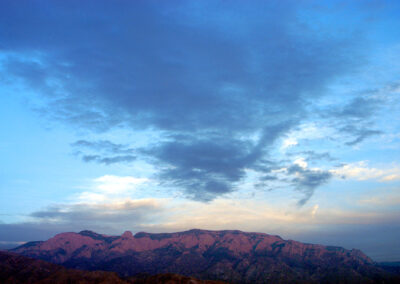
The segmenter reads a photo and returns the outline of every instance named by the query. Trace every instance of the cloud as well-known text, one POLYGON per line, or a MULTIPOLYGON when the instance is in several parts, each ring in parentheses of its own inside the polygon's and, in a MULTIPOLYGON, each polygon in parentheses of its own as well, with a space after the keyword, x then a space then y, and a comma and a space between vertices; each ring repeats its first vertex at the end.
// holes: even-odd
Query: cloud
POLYGON ((296 175, 291 181, 298 191, 302 192, 306 196, 298 201, 298 205, 303 206, 311 197, 313 195, 316 188, 328 182, 332 175, 329 171, 325 171, 317 169, 308 169, 307 164, 303 161, 291 165, 287 170, 288 175, 296 175))
POLYGON ((83 161, 87 162, 91 162, 93 161, 102 164, 110 165, 111 164, 127 162, 127 163, 132 162, 136 160, 136 156, 128 155, 121 156, 103 157, 99 155, 83 155, 82 158, 83 161))
POLYGON ((357 180, 361 181, 368 180, 376 180, 380 182, 386 182, 400 180, 400 168, 394 165, 393 167, 389 168, 379 168, 369 167, 367 161, 359 161, 361 162, 352 163, 343 165, 337 169, 334 169, 330 171, 333 174, 338 177, 357 180))
POLYGON ((133 149, 128 147, 127 145, 111 143, 113 142, 107 140, 91 141, 83 140, 79 140, 71 144, 71 146, 79 148, 86 148, 99 151, 103 151, 108 153, 119 154, 132 154, 136 151, 133 149))
POLYGON ((144 184, 148 183, 150 180, 146 178, 137 178, 130 176, 123 176, 105 175, 91 181, 90 185, 86 188, 86 191, 84 191, 75 196, 74 201, 80 204, 96 204, 109 201, 119 201, 123 198, 129 198, 132 194, 136 192, 138 188, 144 184))
POLYGON ((315 205, 314 205, 311 212, 311 216, 314 218, 319 208, 319 205, 317 204, 315 205))
POLYGON ((260 180, 263 181, 271 181, 279 179, 275 176, 269 175, 265 175, 261 177, 260 180))
POLYGON ((383 108, 387 102, 382 96, 378 96, 379 90, 364 92, 363 96, 353 97, 350 101, 343 105, 337 106, 329 106, 329 108, 322 111, 322 116, 331 120, 331 126, 347 136, 352 140, 345 142, 345 145, 352 146, 359 144, 371 136, 383 134, 382 130, 373 129, 374 122, 373 120, 383 108))
POLYGON ((200 200, 208 201, 219 195, 233 191, 230 183, 239 181, 245 174, 244 169, 248 162, 248 158, 252 146, 239 140, 226 142, 227 141, 203 140, 191 140, 179 142, 175 141, 169 143, 165 143, 151 150, 151 155, 166 165, 160 172, 159 180, 166 182, 171 182, 176 186, 182 187, 190 197, 200 200))
MULTIPOLYGON (((112 201, 108 200, 100 203, 92 204, 94 203, 55 204, 44 209, 31 213, 25 222, 5 224, 0 223, 0 240, 3 242, 23 242, 48 239, 58 233, 71 231, 76 232, 87 229, 102 233, 111 234, 120 234, 127 229, 135 232, 142 231, 144 227, 157 222, 163 222, 164 218, 168 216, 166 209, 167 199, 134 199, 127 198, 117 201, 112 201)), ((8 248, 13 246, 9 243, 8 248)))
POLYGON ((144 224, 151 224, 155 222, 163 222, 164 218, 169 214, 167 208, 170 199, 164 198, 142 198, 134 197, 141 186, 145 185, 150 181, 145 178, 138 178, 130 176, 123 176, 105 175, 90 181, 89 185, 82 187, 85 190, 69 197, 70 202, 59 203, 55 203, 43 209, 34 211, 24 218, 24 222, 11 224, 0 224, 0 241, 24 241, 35 240, 34 235, 39 238, 48 237, 57 233, 68 231, 78 231, 88 229, 96 231, 114 234, 120 230, 128 230, 139 231, 143 228, 144 224), (28 230, 29 234, 22 232, 24 227, 28 230), (1 231, 4 229, 9 231, 1 231))
POLYGON ((94 203, 64 204, 54 205, 44 210, 31 213, 29 216, 40 222, 71 223, 75 222, 81 227, 89 227, 96 223, 99 225, 110 226, 114 224, 120 223, 120 225, 134 220, 138 223, 151 219, 150 215, 162 210, 160 201, 153 199, 146 199, 138 200, 126 199, 124 200, 107 202, 92 204, 94 203))
MULTIPOLYGON (((46 1, 22 7, 13 1, 5 1, 0 9, 2 48, 5 55, 0 64, 5 73, 21 89, 38 95, 40 113, 53 121, 72 123, 75 127, 99 133, 115 129, 130 131, 157 130, 162 137, 148 147, 145 159, 164 165, 158 175, 181 189, 185 195, 198 200, 207 201, 234 190, 236 183, 245 178, 245 168, 258 169, 274 142, 300 123, 307 114, 307 103, 322 96, 327 85, 335 79, 352 72, 363 63, 359 59, 363 51, 361 37, 356 37, 350 28, 346 33, 338 26, 329 26, 321 33, 299 13, 299 9, 305 9, 313 13, 313 7, 296 1, 286 5, 268 1, 247 5, 240 1, 218 3, 213 1, 161 3, 157 1, 134 1, 113 5, 106 1, 88 1, 78 6, 72 2, 60 2, 46 1), (182 142, 179 137, 184 136, 191 140, 182 142), (231 165, 226 160, 226 154, 230 155, 231 165), (175 155, 167 153, 167 149, 171 150, 175 155)), ((106 164, 134 161, 137 155, 109 143, 77 141, 74 146, 120 153, 114 154, 81 153, 82 160, 106 164)))
POLYGON ((298 145, 298 142, 296 138, 292 137, 287 137, 289 138, 284 139, 282 143, 281 149, 283 150, 287 150, 285 149, 298 145))
POLYGON ((303 140, 308 140, 325 139, 333 135, 333 130, 329 128, 326 124, 318 123, 318 121, 305 121, 295 127, 290 131, 286 134, 286 138, 282 142, 281 150, 286 150, 291 147, 298 145, 303 140))
POLYGON ((371 136, 378 135, 383 133, 382 131, 365 128, 358 127, 353 125, 346 125, 346 126, 340 129, 340 131, 348 133, 355 137, 354 140, 345 143, 346 145, 351 146, 355 145, 363 141, 367 138, 371 136))
POLYGON ((138 185, 150 181, 146 178, 137 178, 129 176, 120 176, 106 175, 95 179, 94 181, 97 185, 96 184, 96 189, 100 191, 105 193, 114 194, 128 191, 138 185))
POLYGON ((379 99, 372 97, 354 97, 349 103, 338 110, 333 111, 335 117, 342 117, 348 119, 354 119, 359 120, 369 118, 375 114, 379 109, 383 102, 379 99))
POLYGON ((288 161, 283 161, 269 170, 267 175, 262 175, 258 177, 258 183, 255 183, 255 188, 260 189, 265 189, 269 191, 276 189, 281 190, 285 188, 293 188, 305 195, 296 203, 301 207, 307 203, 314 193, 317 188, 327 183, 332 178, 332 172, 318 168, 309 168, 308 166, 307 159, 301 157, 288 164, 288 161))
POLYGON ((119 163, 129 163, 134 161, 138 158, 134 155, 135 151, 133 148, 130 148, 126 145, 113 143, 107 140, 91 141, 83 140, 79 140, 71 144, 72 147, 79 150, 75 152, 75 155, 80 156, 84 162, 95 162, 107 165, 119 163), (82 149, 85 149, 96 153, 94 154, 89 154, 82 152, 82 149))
POLYGON ((309 150, 308 151, 304 151, 291 153, 288 153, 289 156, 295 156, 299 155, 307 157, 303 159, 306 161, 318 161, 322 160, 329 161, 335 161, 336 159, 331 156, 329 152, 325 152, 319 153, 315 151, 309 150))
POLYGON ((279 137, 281 133, 286 131, 292 123, 291 121, 271 126, 264 129, 257 141, 253 142, 236 139, 228 139, 213 135, 210 137, 200 139, 191 137, 180 137, 180 141, 174 140, 144 151, 146 153, 156 158, 158 165, 160 162, 166 166, 160 170, 159 179, 164 182, 170 182, 174 185, 183 188, 187 196, 194 199, 204 201, 209 201, 217 196, 231 192, 235 183, 240 181, 245 175, 245 169, 252 168, 259 170, 266 170, 261 159, 264 155, 266 147, 271 145, 279 137))

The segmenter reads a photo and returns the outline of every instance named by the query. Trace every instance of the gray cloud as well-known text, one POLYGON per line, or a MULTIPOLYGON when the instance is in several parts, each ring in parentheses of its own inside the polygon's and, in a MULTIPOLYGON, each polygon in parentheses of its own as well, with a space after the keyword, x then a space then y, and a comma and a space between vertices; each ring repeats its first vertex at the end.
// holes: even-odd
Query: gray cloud
POLYGON ((98 151, 104 151, 109 153, 118 154, 132 154, 136 151, 132 148, 130 148, 126 145, 113 143, 107 140, 93 141, 81 140, 79 140, 71 144, 71 146, 81 148, 86 148, 98 151))
POLYGON ((331 153, 327 152, 320 153, 310 150, 306 151, 304 151, 291 153, 286 154, 290 156, 297 155, 304 155, 306 161, 318 161, 322 160, 331 161, 335 161, 336 159, 329 154, 331 153))
MULTIPOLYGON (((322 117, 331 120, 331 124, 343 134, 350 137, 350 141, 345 142, 345 145, 352 146, 360 143, 371 136, 382 134, 383 132, 379 130, 373 129, 373 119, 383 107, 385 103, 384 100, 375 98, 377 94, 380 90, 371 90, 364 93, 363 96, 359 96, 354 98, 348 103, 343 106, 336 106, 322 112, 322 117)), ((388 87, 388 92, 392 91, 393 87, 388 87)))
POLYGON ((369 127, 364 127, 352 125, 346 125, 346 126, 340 129, 340 131, 347 133, 348 133, 352 136, 355 137, 354 139, 345 143, 347 145, 352 146, 357 144, 363 141, 367 138, 371 136, 382 134, 384 132, 377 130, 367 128, 369 127))
POLYGON ((110 165, 111 164, 127 162, 127 163, 132 162, 136 160, 136 157, 131 155, 117 156, 107 157, 103 157, 99 155, 83 155, 82 158, 83 161, 88 162, 96 162, 102 164, 110 165))
POLYGON ((231 192, 235 183, 239 182, 245 175, 245 169, 249 168, 266 171, 270 169, 271 163, 262 160, 267 147, 273 144, 275 140, 294 123, 289 121, 279 124, 270 126, 265 128, 257 141, 253 142, 240 139, 232 139, 223 138, 218 135, 203 135, 204 138, 190 137, 185 137, 181 136, 177 139, 159 145, 153 148, 144 150, 143 152, 155 158, 166 167, 160 170, 159 179, 165 182, 171 181, 173 185, 183 188, 188 196, 197 200, 207 201, 212 200, 216 196, 231 192))
POLYGON ((71 144, 72 147, 79 150, 75 152, 75 155, 80 156, 84 162, 94 162, 107 165, 119 163, 129 163, 134 161, 138 158, 132 153, 135 153, 135 150, 123 144, 116 144, 111 142, 107 140, 93 141, 79 140, 71 144), (89 154, 85 152, 88 151, 94 152, 94 154, 89 154))
MULTIPOLYGON (((206 1, 196 2, 177 1, 171 4, 157 1, 141 1, 125 2, 115 5, 105 1, 66 2, 46 1, 34 4, 27 2, 23 9, 14 1, 2 1, 0 12, 0 34, 3 49, 8 55, 1 63, 8 78, 16 79, 45 100, 45 106, 39 109, 44 116, 98 132, 119 128, 134 130, 152 129, 164 134, 168 141, 160 141, 146 150, 146 156, 157 165, 164 165, 158 176, 171 184, 181 187, 188 196, 200 200, 209 200, 234 190, 235 184, 245 177, 245 167, 263 170, 263 161, 274 141, 300 122, 306 116, 306 104, 324 94, 325 87, 331 80, 353 71, 360 66, 361 45, 362 39, 354 36, 351 29, 346 33, 334 33, 338 27, 332 26, 320 34, 300 18, 299 8, 313 9, 303 3, 290 1, 290 5, 272 1, 256 2, 248 6, 241 1, 223 2, 206 1), (175 137, 191 137, 187 142, 175 137)), ((133 161, 132 153, 112 155, 101 155, 97 153, 83 153, 83 160, 107 164, 133 161)), ((104 149, 114 146, 80 141, 77 146, 104 149)))
POLYGON ((259 179, 262 181, 271 181, 279 179, 275 176, 267 175, 263 176, 259 179))
POLYGON ((60 223, 72 223, 77 222, 82 226, 90 226, 91 223, 106 224, 130 222, 131 220, 135 220, 139 223, 149 219, 150 215, 162 211, 161 206, 156 202, 151 200, 133 201, 128 200, 122 203, 96 204, 84 204, 62 205, 58 205, 52 206, 44 210, 31 213, 30 216, 41 222, 46 221, 50 222, 56 220, 60 223))
POLYGON ((288 161, 283 160, 278 163, 274 163, 274 165, 266 168, 263 172, 267 174, 260 177, 258 182, 253 185, 256 189, 272 191, 284 187, 293 186, 298 191, 305 195, 298 201, 298 205, 301 206, 305 205, 312 196, 317 188, 327 183, 333 175, 329 171, 304 168, 296 164, 288 165, 288 161), (282 169, 284 168, 288 169, 284 172, 280 172, 280 174, 273 173, 272 170, 282 169))
POLYGON ((212 139, 208 140, 190 140, 181 142, 175 141, 165 143, 150 150, 150 154, 167 166, 161 170, 159 178, 163 181, 170 181, 175 185, 184 188, 188 195, 193 198, 206 201, 214 198, 214 196, 230 192, 232 188, 230 184, 238 181, 245 175, 244 168, 248 161, 247 161, 251 146, 247 143, 239 140, 218 141, 212 139))
POLYGON ((313 195, 316 188, 329 181, 332 176, 331 172, 319 170, 312 170, 303 168, 298 165, 293 165, 287 169, 289 175, 293 174, 297 174, 297 176, 291 180, 294 185, 295 185, 296 189, 303 193, 305 197, 298 201, 298 204, 301 206, 305 204, 311 197, 313 195))
POLYGON ((336 117, 343 117, 347 119, 362 119, 369 118, 376 113, 379 108, 382 104, 382 101, 374 98, 355 97, 352 101, 347 104, 339 110, 333 112, 336 117))

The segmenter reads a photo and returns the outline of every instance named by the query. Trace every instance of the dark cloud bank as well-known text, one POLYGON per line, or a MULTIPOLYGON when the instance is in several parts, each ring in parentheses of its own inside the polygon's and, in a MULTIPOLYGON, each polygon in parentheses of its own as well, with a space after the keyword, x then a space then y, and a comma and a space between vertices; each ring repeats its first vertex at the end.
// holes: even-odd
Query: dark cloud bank
MULTIPOLYGON (((298 9, 312 13, 312 9, 297 1, 256 1, 249 5, 241 1, 123 1, 119 2, 95 1, 1 1, 0 26, 1 49, 4 53, 3 67, 9 78, 21 80, 31 91, 37 93, 47 103, 40 110, 43 115, 93 131, 102 132, 118 127, 134 130, 159 130, 165 138, 138 152, 159 167, 158 179, 182 189, 185 195, 196 200, 207 201, 234 190, 236 184, 246 176, 246 168, 268 173, 266 158, 272 145, 306 116, 305 105, 322 95, 328 83, 355 70, 359 65, 361 39, 354 35, 352 27, 338 33, 334 25, 316 28, 312 16, 305 22, 298 9)), ((84 161, 108 164, 136 161, 138 153, 127 147, 103 141, 93 142, 81 140, 73 145, 82 151, 78 153, 84 161), (87 153, 88 149, 101 153, 87 153)), ((305 202, 319 184, 325 183, 330 176, 326 173, 312 173, 298 170, 302 177, 295 181, 296 187, 305 194, 305 202)), ((342 109, 342 115, 352 115, 353 109, 342 109)), ((374 133, 359 133, 358 141, 374 133)))

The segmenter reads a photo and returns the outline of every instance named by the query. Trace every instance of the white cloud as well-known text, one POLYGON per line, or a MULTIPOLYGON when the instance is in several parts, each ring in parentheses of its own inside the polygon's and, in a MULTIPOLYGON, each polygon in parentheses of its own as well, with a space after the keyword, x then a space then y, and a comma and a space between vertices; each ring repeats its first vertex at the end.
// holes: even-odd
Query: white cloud
POLYGON ((77 198, 78 203, 88 203, 92 204, 104 202, 107 200, 107 196, 106 195, 92 192, 87 192, 87 191, 79 194, 77 198))
POLYGON ((359 181, 369 180, 373 179, 382 182, 400 180, 400 168, 397 166, 393 166, 389 168, 377 168, 369 167, 367 161, 359 161, 361 162, 347 164, 337 169, 331 170, 330 172, 338 177, 342 177, 350 179, 361 180, 359 181))
POLYGON ((142 183, 149 181, 148 179, 144 178, 137 178, 130 176, 119 176, 109 175, 105 175, 94 180, 96 184, 96 190, 103 193, 108 194, 113 194, 124 193, 128 191, 134 190, 136 186, 142 183))
POLYGON ((134 193, 139 185, 149 182, 149 179, 143 178, 137 178, 130 176, 123 176, 105 175, 91 181, 89 188, 85 191, 78 194, 74 200, 74 202, 83 203, 88 203, 93 204, 100 203, 108 201, 116 201, 121 200, 130 196, 134 193))
POLYGON ((308 165, 308 164, 303 157, 299 157, 301 158, 296 159, 293 163, 299 166, 304 169, 306 169, 308 165))
POLYGON ((281 150, 286 150, 286 149, 297 145, 298 143, 297 139, 294 137, 289 137, 285 139, 284 139, 282 143, 281 150))
POLYGON ((284 151, 289 148, 298 145, 300 140, 304 140, 306 139, 311 140, 322 139, 326 139, 326 137, 334 137, 334 130, 326 126, 320 125, 314 122, 309 123, 305 123, 300 125, 298 129, 290 131, 287 136, 282 142, 281 151, 284 151))
POLYGON ((311 214, 312 217, 314 218, 319 208, 319 205, 317 204, 315 204, 312 209, 311 214))

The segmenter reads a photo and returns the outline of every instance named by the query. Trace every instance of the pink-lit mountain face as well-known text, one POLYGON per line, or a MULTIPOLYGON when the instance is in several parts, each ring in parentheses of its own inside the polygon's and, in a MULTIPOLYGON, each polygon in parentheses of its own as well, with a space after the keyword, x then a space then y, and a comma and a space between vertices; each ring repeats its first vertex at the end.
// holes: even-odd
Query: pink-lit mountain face
POLYGON ((88 231, 83 231, 79 233, 63 233, 43 242, 34 242, 28 243, 13 250, 16 253, 79 269, 115 271, 122 276, 131 276, 142 273, 156 274, 161 273, 176 273, 196 277, 202 279, 215 279, 241 283, 264 283, 269 281, 273 283, 294 281, 305 282, 326 282, 331 283, 347 281, 368 283, 386 276, 384 271, 374 265, 373 261, 359 250, 347 250, 343 248, 301 243, 290 240, 284 240, 278 236, 269 235, 261 233, 249 233, 238 231, 217 231, 191 230, 186 232, 157 234, 139 233, 133 236, 131 232, 126 232, 120 236, 107 236, 88 231))

